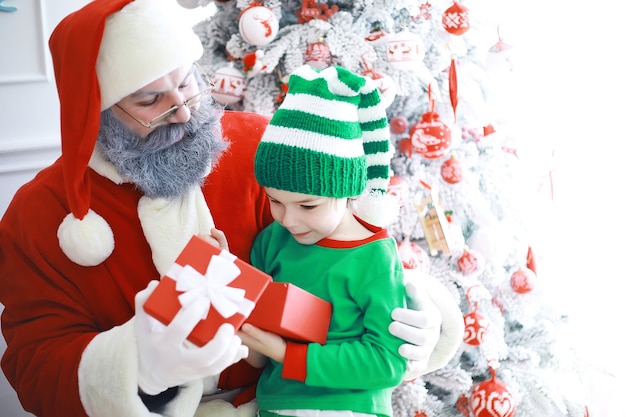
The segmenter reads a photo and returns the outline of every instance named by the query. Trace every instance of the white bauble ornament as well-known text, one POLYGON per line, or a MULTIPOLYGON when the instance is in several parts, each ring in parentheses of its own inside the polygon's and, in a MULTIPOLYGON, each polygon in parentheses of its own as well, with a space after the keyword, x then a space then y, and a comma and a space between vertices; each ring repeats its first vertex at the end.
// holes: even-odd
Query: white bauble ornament
POLYGON ((224 105, 233 104, 242 99, 245 86, 245 75, 231 63, 226 66, 216 71, 213 75, 212 79, 215 85, 211 94, 217 102, 224 105))
POLYGON ((513 47, 500 39, 496 44, 489 48, 486 58, 486 68, 489 73, 502 74, 510 73, 514 68, 515 55, 513 47))
POLYGON ((404 30, 387 37, 387 59, 391 66, 397 69, 404 70, 415 70, 422 61, 425 55, 425 47, 423 42, 418 35, 407 30, 404 30))
POLYGON ((253 6, 243 11, 239 19, 239 32, 245 41, 251 45, 262 46, 269 44, 276 37, 280 23, 270 8, 262 6, 253 6))

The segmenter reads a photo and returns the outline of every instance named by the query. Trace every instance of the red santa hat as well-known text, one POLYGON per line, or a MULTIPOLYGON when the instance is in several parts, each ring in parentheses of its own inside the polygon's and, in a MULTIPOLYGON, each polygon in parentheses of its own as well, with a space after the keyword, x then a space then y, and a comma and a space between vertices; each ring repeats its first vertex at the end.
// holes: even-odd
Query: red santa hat
POLYGON ((91 194, 88 172, 88 165, 95 146, 100 125, 100 113, 128 95, 174 70, 198 60, 203 52, 202 44, 175 0, 94 0, 62 20, 54 30, 49 41, 60 103, 62 155, 66 193, 70 212, 60 225, 57 234, 61 249, 75 263, 85 266, 94 266, 104 261, 113 252, 114 240, 112 231, 106 220, 90 209, 91 194))

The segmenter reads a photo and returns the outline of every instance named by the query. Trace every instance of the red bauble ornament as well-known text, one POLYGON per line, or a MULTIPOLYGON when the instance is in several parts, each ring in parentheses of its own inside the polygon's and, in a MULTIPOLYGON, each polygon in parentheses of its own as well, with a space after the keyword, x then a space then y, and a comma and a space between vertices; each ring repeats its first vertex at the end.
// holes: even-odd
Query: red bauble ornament
POLYGON ((466 248, 463 253, 458 259, 457 264, 459 271, 464 275, 470 275, 477 272, 481 271, 484 265, 484 258, 477 252, 466 248))
POLYGON ((523 294, 531 292, 535 287, 537 278, 535 273, 529 268, 523 267, 514 272, 511 277, 510 282, 512 289, 518 293, 523 294))
POLYGON ((406 199, 409 194, 409 189, 408 185, 405 180, 401 177, 396 175, 392 175, 390 179, 388 189, 388 194, 392 195, 397 197, 400 207, 403 206, 406 199))
POLYGON ((455 35, 462 35, 470 29, 468 9, 464 6, 455 1, 452 6, 445 10, 442 17, 442 23, 446 31, 455 35))
POLYGON ((382 104, 386 109, 394 101, 397 93, 397 88, 394 80, 389 76, 374 70, 365 61, 363 62, 365 69, 361 74, 371 79, 374 83, 379 91, 382 104))
MULTIPOLYGON (((484 340, 485 335, 488 330, 490 323, 484 316, 477 312, 478 302, 473 307, 471 311, 464 316, 465 329, 463 339, 464 342, 473 346, 479 346, 484 340)), ((468 305, 472 304, 469 297, 469 292, 476 286, 472 286, 466 292, 466 298, 468 305)))
POLYGON ((489 326, 489 321, 482 315, 476 311, 472 311, 464 316, 465 329, 463 339, 465 343, 473 346, 477 346, 483 343, 486 332, 487 333, 489 326))
POLYGON ((239 18, 239 31, 244 40, 251 45, 260 46, 266 45, 276 38, 279 26, 279 22, 271 9, 259 5, 255 3, 251 3, 250 7, 242 11, 239 18))
POLYGON ((330 52, 329 48, 325 42, 319 41, 308 44, 305 53, 305 63, 315 68, 319 69, 323 69, 329 67, 332 61, 332 56, 330 52))
POLYGON ((456 157, 452 156, 442 163, 440 171, 442 177, 447 183, 454 184, 458 183, 463 180, 462 170, 462 166, 459 160, 456 157))
POLYGON ((408 122, 406 118, 402 117, 394 117, 390 122, 390 129, 392 133, 397 134, 401 134, 407 131, 408 126, 408 122))
POLYGON ((491 379, 479 383, 474 385, 471 391, 470 400, 471 407, 474 417, 513 417, 516 409, 514 400, 506 385, 501 381, 497 379, 495 370, 491 367, 489 367, 491 374, 491 379))
POLYGON ((417 243, 413 242, 406 238, 402 242, 398 242, 398 251, 404 268, 418 270, 422 272, 428 272, 430 268, 430 261, 428 255, 424 249, 420 247, 417 243))
POLYGON ((234 67, 232 62, 216 71, 213 75, 212 79, 215 85, 211 93, 217 102, 224 105, 233 104, 241 100, 245 86, 245 77, 243 73, 234 67))
POLYGON ((338 11, 339 9, 337 5, 330 6, 330 7, 326 4, 318 5, 316 0, 302 0, 301 8, 296 14, 298 17, 298 23, 305 23, 311 21, 309 20, 318 19, 325 21, 338 11))
POLYGON ((416 124, 411 128, 410 137, 412 145, 415 151, 423 157, 427 159, 436 159, 442 157, 451 145, 451 134, 450 130, 439 118, 438 112, 430 111, 423 114, 420 122, 416 124))
POLYGON ((461 394, 459 397, 455 406, 456 409, 466 417, 471 417, 470 414, 470 408, 469 401, 468 397, 464 394, 461 394))
POLYGON ((397 143, 397 147, 399 151, 403 154, 409 156, 407 157, 412 157, 413 152, 413 148, 411 140, 409 137, 407 137, 400 139, 397 143))

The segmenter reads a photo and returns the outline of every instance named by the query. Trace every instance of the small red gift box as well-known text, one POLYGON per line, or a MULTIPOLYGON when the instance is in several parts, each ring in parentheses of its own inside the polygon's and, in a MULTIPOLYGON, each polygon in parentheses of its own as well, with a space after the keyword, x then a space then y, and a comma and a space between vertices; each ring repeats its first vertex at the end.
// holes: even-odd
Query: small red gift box
POLYGON ((296 341, 315 342, 322 344, 326 343, 332 309, 332 304, 292 284, 276 282, 271 282, 261 296, 246 322, 265 330, 296 341))
POLYGON ((253 309, 261 294, 271 281, 271 277, 231 254, 216 247, 195 235, 188 243, 145 303, 144 311, 166 325, 169 324, 183 305, 192 301, 197 297, 205 297, 209 306, 208 315, 195 326, 187 339, 196 345, 202 346, 212 339, 220 326, 225 323, 231 323, 237 331, 253 309))

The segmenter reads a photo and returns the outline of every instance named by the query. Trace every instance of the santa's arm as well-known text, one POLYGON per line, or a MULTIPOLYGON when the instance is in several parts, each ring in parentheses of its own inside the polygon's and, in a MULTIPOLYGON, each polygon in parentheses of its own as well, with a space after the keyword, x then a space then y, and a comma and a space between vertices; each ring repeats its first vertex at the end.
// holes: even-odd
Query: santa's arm
POLYGON ((390 324, 389 331, 397 337, 407 342, 400 347, 400 353, 409 360, 406 378, 408 380, 444 367, 455 355, 462 341, 464 330, 463 316, 456 302, 448 290, 438 281, 433 277, 415 270, 405 269, 405 284, 407 293, 408 309, 395 309, 392 315, 394 321, 390 324))
POLYGON ((145 417, 161 415, 193 416, 202 397, 202 380, 198 380, 180 387, 173 399, 166 403, 158 414, 150 412, 138 394, 138 362, 137 345, 133 325, 134 318, 124 324, 98 334, 88 345, 82 355, 78 372, 80 397, 88 416, 97 417, 145 417))

